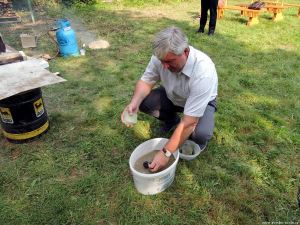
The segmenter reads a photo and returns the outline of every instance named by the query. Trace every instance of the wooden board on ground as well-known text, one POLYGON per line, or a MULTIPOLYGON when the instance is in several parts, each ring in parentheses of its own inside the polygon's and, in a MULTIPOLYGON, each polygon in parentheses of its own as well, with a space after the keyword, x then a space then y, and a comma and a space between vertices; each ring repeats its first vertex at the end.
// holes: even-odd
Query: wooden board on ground
POLYGON ((24 56, 21 53, 17 52, 10 52, 8 53, 4 53, 0 54, 0 65, 2 65, 14 62, 22 61, 24 60, 24 56))
POLYGON ((21 22, 21 18, 20 17, 16 15, 17 16, 7 17, 0 17, 0 24, 15 23, 21 22))

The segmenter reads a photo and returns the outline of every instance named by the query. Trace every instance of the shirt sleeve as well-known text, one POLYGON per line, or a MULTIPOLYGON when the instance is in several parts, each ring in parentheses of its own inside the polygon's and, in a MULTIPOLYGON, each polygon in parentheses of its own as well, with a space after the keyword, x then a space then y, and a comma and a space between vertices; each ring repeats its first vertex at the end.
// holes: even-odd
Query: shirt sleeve
POLYGON ((202 117, 206 108, 208 104, 208 102, 212 100, 212 94, 214 91, 217 81, 216 71, 214 66, 213 64, 209 64, 205 66, 200 69, 202 70, 197 71, 204 74, 201 76, 194 76, 192 80, 191 78, 190 85, 190 93, 188 98, 187 99, 184 109, 184 114, 189 116, 198 117, 202 117))
POLYGON ((152 56, 150 61, 144 73, 141 78, 141 80, 147 83, 153 84, 160 80, 160 77, 158 68, 158 64, 160 63, 156 57, 154 56, 152 56))

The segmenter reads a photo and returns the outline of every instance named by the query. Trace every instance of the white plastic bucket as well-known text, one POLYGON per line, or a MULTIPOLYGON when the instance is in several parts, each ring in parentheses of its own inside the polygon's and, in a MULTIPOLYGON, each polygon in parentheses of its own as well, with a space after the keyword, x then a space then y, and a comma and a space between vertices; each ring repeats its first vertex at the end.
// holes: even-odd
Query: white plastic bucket
POLYGON ((204 148, 202 149, 200 148, 198 144, 197 145, 194 141, 188 140, 187 139, 184 143, 179 149, 184 150, 181 148, 184 148, 186 146, 191 146, 194 152, 194 154, 189 155, 182 153, 184 151, 179 151, 179 158, 184 159, 182 160, 187 160, 189 161, 195 159, 204 149, 204 148))
POLYGON ((173 164, 164 170, 160 172, 152 174, 146 174, 139 172, 134 169, 134 165, 137 160, 142 156, 154 150, 158 150, 163 148, 169 139, 163 138, 154 138, 156 139, 151 139, 143 143, 136 147, 136 148, 132 153, 129 160, 130 169, 133 176, 134 183, 136 188, 139 193, 146 195, 151 195, 159 193, 163 191, 171 185, 174 179, 175 175, 176 168, 179 158, 179 154, 177 150, 174 154, 175 160, 173 164))

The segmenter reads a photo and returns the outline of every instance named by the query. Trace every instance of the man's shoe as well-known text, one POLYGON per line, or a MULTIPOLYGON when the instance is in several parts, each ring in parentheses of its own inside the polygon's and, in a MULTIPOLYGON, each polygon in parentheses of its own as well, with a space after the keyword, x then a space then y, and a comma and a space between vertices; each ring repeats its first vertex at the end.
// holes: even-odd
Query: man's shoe
POLYGON ((210 36, 214 35, 214 31, 215 33, 214 29, 210 29, 208 33, 209 37, 210 36))
POLYGON ((175 129, 179 123, 180 122, 180 118, 178 117, 174 120, 169 122, 168 120, 168 122, 164 122, 163 127, 162 125, 160 129, 162 133, 167 133, 175 129))
POLYGON ((204 33, 204 28, 200 27, 196 32, 197 33, 204 33))
POLYGON ((206 144, 198 144, 201 150, 201 152, 205 150, 208 144, 208 142, 204 143, 206 144))

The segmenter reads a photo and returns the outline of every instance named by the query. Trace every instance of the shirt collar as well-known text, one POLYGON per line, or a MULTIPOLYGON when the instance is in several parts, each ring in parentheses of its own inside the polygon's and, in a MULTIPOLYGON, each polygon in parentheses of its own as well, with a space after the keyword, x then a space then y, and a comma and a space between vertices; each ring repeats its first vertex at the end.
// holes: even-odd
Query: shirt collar
POLYGON ((195 60, 194 53, 195 50, 194 49, 192 46, 189 46, 189 51, 190 49, 189 53, 186 63, 181 72, 182 73, 189 77, 191 77, 193 69, 193 65, 195 60))

